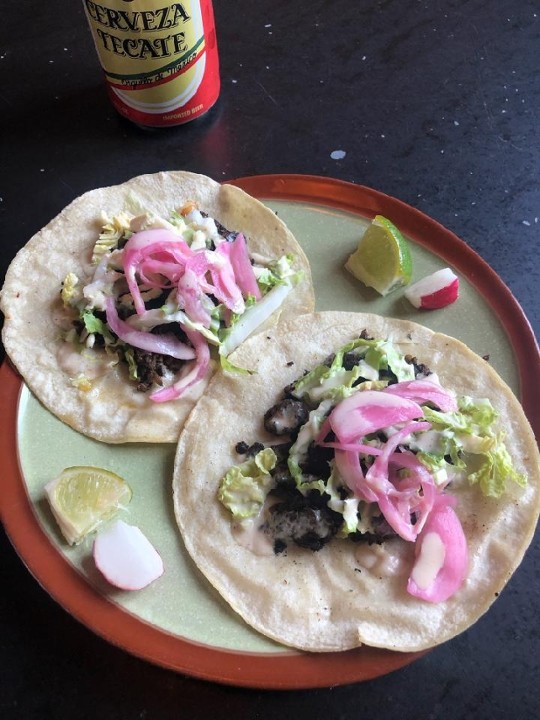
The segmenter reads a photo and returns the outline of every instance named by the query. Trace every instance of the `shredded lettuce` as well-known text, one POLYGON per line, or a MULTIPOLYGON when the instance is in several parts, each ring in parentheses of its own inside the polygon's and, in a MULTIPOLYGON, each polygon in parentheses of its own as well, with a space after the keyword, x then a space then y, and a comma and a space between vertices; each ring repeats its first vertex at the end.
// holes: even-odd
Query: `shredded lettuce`
POLYGON ((71 384, 79 390, 85 392, 89 392, 92 388, 91 382, 84 374, 80 373, 75 377, 71 379, 71 384))
POLYGON ((246 375, 252 375, 255 371, 248 369, 239 367, 230 362, 226 356, 220 354, 220 365, 223 370, 233 374, 246 375))
POLYGON ((99 318, 95 316, 92 310, 87 309, 82 312, 81 318, 84 324, 85 328, 89 335, 92 334, 98 334, 102 335, 106 343, 113 343, 115 339, 105 323, 99 318))
POLYGON ((62 284, 61 297, 63 303, 65 307, 69 307, 73 303, 77 296, 79 279, 77 275, 71 272, 66 275, 66 276, 62 284))
POLYGON ((256 303, 246 308, 245 312, 238 318, 234 325, 221 331, 219 354, 226 356, 239 346, 242 342, 265 322, 282 304, 285 298, 292 289, 292 285, 286 283, 281 285, 277 285, 273 288, 256 303))
POLYGON ((343 487, 341 478, 335 469, 334 461, 331 461, 331 474, 327 480, 318 479, 313 481, 303 482, 297 488, 304 494, 312 490, 316 490, 322 495, 326 494, 329 498, 326 505, 332 510, 341 514, 343 518, 343 522, 337 533, 337 537, 343 538, 358 531, 360 518, 359 513, 359 507, 366 504, 358 498, 353 496, 347 497, 343 497, 342 492, 343 487))
POLYGON ((104 224, 97 240, 94 246, 91 260, 93 265, 98 265, 104 255, 111 252, 118 247, 120 240, 129 238, 132 233, 130 229, 130 217, 125 213, 121 213, 111 218, 104 218, 104 224))
MULTIPOLYGON (((444 413, 424 406, 424 416, 436 428, 443 431, 445 442, 444 454, 450 457, 453 465, 463 470, 467 467, 466 456, 473 456, 477 469, 468 475, 468 479, 471 484, 477 484, 485 496, 500 498, 505 491, 507 481, 512 481, 521 486, 526 485, 526 478, 515 471, 512 466, 512 461, 504 442, 503 433, 496 434, 493 426, 499 415, 488 399, 474 399, 468 396, 463 396, 458 399, 458 411, 444 413)), ((428 465, 430 459, 423 455, 419 455, 420 460, 428 465)))
POLYGON ((483 454, 483 460, 479 469, 475 472, 469 475, 468 479, 471 484, 478 484, 483 494, 489 497, 500 498, 504 493, 506 489, 506 484, 508 480, 515 482, 521 487, 525 487, 527 482, 526 477, 518 472, 514 469, 512 459, 501 437, 494 449, 483 454))
POLYGON ((118 242, 124 234, 118 231, 110 234, 103 233, 99 235, 99 238, 94 246, 91 261, 93 265, 98 265, 104 255, 111 252, 118 247, 118 242))
POLYGON ((349 388, 361 376, 358 365, 348 372, 343 366, 343 360, 345 353, 355 350, 358 346, 370 341, 358 339, 342 347, 335 355, 331 363, 318 365, 295 382, 291 394, 300 399, 307 397, 310 399, 319 401, 324 398, 326 392, 340 387, 349 388))
POLYGON ((440 429, 448 429, 458 433, 480 435, 488 433, 491 426, 498 416, 489 400, 485 399, 475 400, 467 396, 458 398, 458 410, 454 412, 441 412, 428 407, 424 407, 424 417, 436 427, 440 429))
POLYGON ((437 485, 444 485, 448 479, 448 469, 453 466, 447 462, 444 456, 424 451, 419 451, 416 456, 421 463, 430 471, 437 485))
MULTIPOLYGON (((183 215, 179 211, 174 210, 171 214, 169 218, 169 222, 185 237, 185 233, 188 229, 188 226, 183 215)), ((187 238, 185 242, 188 242, 187 238)))
POLYGON ((137 381, 140 379, 137 365, 134 358, 134 350, 130 347, 126 347, 124 351, 124 357, 128 365, 128 370, 130 379, 137 381))
POLYGON ((303 271, 296 271, 293 269, 294 257, 292 254, 282 255, 278 260, 269 263, 265 266, 259 266, 255 265, 253 268, 259 288, 264 296, 277 285, 287 283, 294 286, 303 278, 303 271))
POLYGON ((323 400, 318 407, 311 411, 307 421, 301 428, 294 443, 289 451, 288 464, 289 471, 296 482, 299 490, 304 481, 301 468, 301 464, 305 461, 310 444, 314 441, 320 430, 327 414, 330 410, 333 403, 329 400, 323 400))
POLYGON ((369 389, 382 389, 388 381, 380 377, 380 372, 389 369, 395 374, 399 381, 414 379, 414 366, 406 362, 403 357, 389 342, 378 340, 369 340, 358 338, 345 345, 337 351, 331 363, 319 365, 295 382, 292 394, 298 398, 307 398, 312 402, 316 402, 323 398, 332 398, 337 402, 361 388, 369 388, 362 382, 370 382, 378 385, 370 385, 369 389), (344 358, 347 353, 354 353, 357 363, 349 370, 344 369, 344 358))
POLYGON ((222 480, 218 493, 218 498, 223 505, 230 510, 236 520, 242 520, 257 516, 262 508, 267 495, 273 485, 273 481, 270 471, 275 467, 277 460, 276 453, 270 448, 266 448, 242 464, 231 467, 222 480))
POLYGON ((396 376, 399 382, 416 379, 415 378, 414 364, 407 362, 402 354, 389 342, 383 342, 380 347, 384 354, 387 365, 396 376))
MULTIPOLYGON (((336 536, 342 538, 358 534, 376 533, 375 517, 381 514, 377 503, 366 502, 355 496, 340 476, 334 460, 329 460, 330 474, 328 478, 315 477, 307 472, 309 448, 318 436, 327 417, 341 399, 364 389, 382 389, 388 385, 388 369, 401 381, 414 378, 414 367, 387 341, 357 339, 339 349, 334 356, 305 374, 287 389, 288 393, 308 403, 311 408, 308 419, 298 431, 287 456, 288 472, 296 486, 296 490, 306 497, 314 492, 319 493, 330 509, 341 515, 342 521, 336 536), (351 363, 349 353, 356 355, 351 363)), ((514 469, 512 459, 504 443, 504 435, 495 429, 498 414, 488 399, 458 398, 458 409, 454 412, 443 412, 424 405, 424 418, 431 423, 431 429, 405 439, 403 443, 428 470, 441 491, 452 482, 476 484, 483 494, 492 498, 501 498, 509 481, 524 487, 527 478, 514 469)), ((244 464, 231 468, 223 479, 219 495, 221 502, 230 509, 236 519, 252 517, 259 513, 269 490, 273 487, 272 472, 276 462, 275 452, 268 447, 244 464)), ((381 439, 369 436, 363 439, 364 444, 382 445, 381 439)), ((364 455, 362 461, 368 468, 374 457, 364 455)), ((384 430, 389 438, 401 426, 384 430)), ((404 469, 399 472, 405 477, 413 471, 404 469)))

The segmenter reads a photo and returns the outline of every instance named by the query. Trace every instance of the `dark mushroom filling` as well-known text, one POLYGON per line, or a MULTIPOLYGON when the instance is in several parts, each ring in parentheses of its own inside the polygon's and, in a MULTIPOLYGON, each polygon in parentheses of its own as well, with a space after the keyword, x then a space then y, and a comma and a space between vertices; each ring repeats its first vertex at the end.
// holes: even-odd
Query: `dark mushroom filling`
MULTIPOLYGON (((342 515, 328 507, 330 495, 317 489, 301 492, 288 468, 288 453, 302 426, 309 420, 310 405, 294 396, 297 381, 284 388, 284 398, 264 414, 264 426, 266 431, 279 437, 289 436, 290 442, 270 446, 276 453, 278 460, 271 474, 275 485, 268 495, 273 500, 269 505, 264 530, 272 536, 275 554, 282 553, 290 542, 317 552, 337 534, 343 521, 342 515)), ((327 480, 331 474, 331 462, 334 457, 334 450, 311 442, 300 465, 305 482, 327 480)), ((380 543, 396 534, 381 514, 373 514, 370 518, 371 531, 349 534, 348 538, 354 542, 380 543)), ((253 456, 265 446, 259 443, 251 445, 244 442, 236 444, 237 453, 253 456)), ((407 354, 405 361, 414 366, 415 376, 426 376, 431 372, 426 365, 418 363, 416 357, 407 354)), ((353 351, 344 354, 342 366, 346 370, 352 370, 363 358, 353 351)), ((398 381, 393 371, 382 369, 379 374, 380 378, 388 380, 390 385, 398 381)), ((350 491, 342 486, 337 490, 343 501, 350 496, 350 491)), ((323 363, 330 367, 336 355, 330 355, 323 363)), ((364 339, 371 339, 365 331, 360 335, 364 339)), ((327 441, 334 440, 333 434, 329 433, 327 441)), ((356 382, 361 382, 366 378, 359 378, 356 382)))
POLYGON ((290 435, 296 431, 307 422, 309 415, 309 409, 303 401, 286 398, 271 408, 264 414, 264 427, 268 432, 277 436, 290 435))
MULTIPOLYGON (((168 374, 176 375, 187 361, 129 346, 118 346, 116 350, 119 361, 130 367, 130 376, 137 384, 137 390, 141 392, 147 392, 155 385, 162 385, 164 377, 168 374)), ((191 344, 179 323, 167 323, 155 326, 150 332, 156 335, 173 335, 187 345, 191 344)), ((126 320, 135 313, 134 307, 126 285, 126 294, 118 308, 118 314, 121 320, 126 320)), ((168 291, 164 290, 154 296, 145 298, 145 306, 147 310, 158 309, 166 302, 168 291)), ((216 220, 214 220, 219 236, 228 243, 236 239, 238 232, 229 230, 216 220)), ((93 346, 97 348, 104 348, 106 344, 103 335, 97 330, 92 333, 94 335, 93 346)), ((78 319, 72 322, 78 336, 84 338, 85 328, 83 321, 78 319)), ((106 326, 107 319, 104 311, 94 310, 92 315, 106 326)), ((130 235, 124 235, 118 242, 118 249, 123 248, 130 235)), ((115 333, 107 326, 106 333, 116 339, 115 333)), ((201 215, 205 218, 209 217, 207 213, 201 211, 201 215)), ((210 249, 216 249, 213 241, 210 249)), ((216 299, 209 296, 217 304, 216 299)))

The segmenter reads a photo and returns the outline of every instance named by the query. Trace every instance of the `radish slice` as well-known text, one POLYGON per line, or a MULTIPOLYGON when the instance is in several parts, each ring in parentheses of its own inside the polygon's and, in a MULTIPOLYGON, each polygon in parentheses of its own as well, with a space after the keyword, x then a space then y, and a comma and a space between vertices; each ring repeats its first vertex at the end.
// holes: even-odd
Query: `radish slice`
POLYGON ((452 303, 458 298, 459 292, 459 279, 450 268, 445 268, 434 273, 422 279, 410 286, 405 290, 405 296, 411 303, 415 307, 421 309, 436 309, 444 307, 452 303))
POLYGON ((158 553, 139 528, 129 525, 121 520, 117 520, 96 536, 93 547, 93 556, 96 566, 108 581, 114 586, 124 590, 138 590, 144 588, 163 574, 164 570, 163 561, 158 553))

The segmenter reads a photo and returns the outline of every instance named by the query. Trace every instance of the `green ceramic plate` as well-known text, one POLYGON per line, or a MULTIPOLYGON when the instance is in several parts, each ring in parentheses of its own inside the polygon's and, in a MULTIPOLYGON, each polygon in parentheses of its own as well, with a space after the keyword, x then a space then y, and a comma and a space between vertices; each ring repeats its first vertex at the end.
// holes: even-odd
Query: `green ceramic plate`
MULTIPOLYGON (((185 550, 175 524, 171 494, 171 475, 175 450, 174 445, 106 445, 80 435, 56 419, 22 386, 17 407, 16 400, 20 382, 7 364, 3 368, 4 407, 10 407, 4 452, 9 457, 4 468, 2 517, 13 542, 26 563, 49 592, 70 612, 110 641, 141 657, 183 672, 218 681, 258 687, 313 687, 361 680, 387 672, 408 663, 419 654, 401 654, 369 649, 337 654, 307 655, 280 647, 249 628, 226 605, 194 567, 185 550), (124 519, 140 527, 162 555, 166 571, 160 579, 139 593, 113 591, 95 570, 91 558, 92 537, 74 549, 65 545, 44 498, 43 486, 68 465, 96 465, 117 472, 129 482, 134 495, 124 519)), ((531 342, 521 310, 499 278, 464 243, 436 223, 398 201, 365 188, 328 179, 297 176, 267 176, 236 181, 239 185, 262 199, 285 221, 306 251, 312 266, 318 308, 366 311, 413 320, 461 339, 480 355, 485 355, 517 394, 527 349, 531 342), (449 264, 460 274, 460 298, 455 304, 437 312, 418 312, 398 292, 384 299, 358 282, 342 268, 368 223, 377 211, 387 216, 405 232, 411 241, 414 270, 413 281, 449 264), (502 294, 512 309, 513 337, 498 306, 502 294), (494 282, 496 292, 485 292, 494 282), (522 329, 517 338, 515 324, 522 329)))

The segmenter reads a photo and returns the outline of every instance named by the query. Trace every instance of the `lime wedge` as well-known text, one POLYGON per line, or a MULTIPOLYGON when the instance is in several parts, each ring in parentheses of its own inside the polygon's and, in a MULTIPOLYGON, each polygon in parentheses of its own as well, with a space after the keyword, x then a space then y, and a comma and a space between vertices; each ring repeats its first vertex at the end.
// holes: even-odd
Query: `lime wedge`
POLYGON ((73 466, 63 470, 58 477, 48 483, 44 489, 54 515, 66 540, 72 545, 81 542, 84 537, 95 529, 104 521, 114 516, 118 510, 131 502, 132 490, 124 479, 114 473, 97 467, 73 466))
POLYGON ((409 283, 412 275, 412 261, 410 251, 406 240, 396 226, 390 221, 381 215, 377 215, 365 232, 360 241, 357 249, 348 259, 345 266, 355 277, 384 296, 392 291, 409 283))

